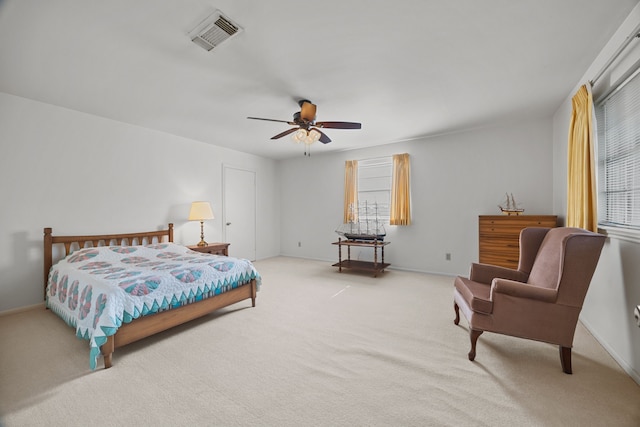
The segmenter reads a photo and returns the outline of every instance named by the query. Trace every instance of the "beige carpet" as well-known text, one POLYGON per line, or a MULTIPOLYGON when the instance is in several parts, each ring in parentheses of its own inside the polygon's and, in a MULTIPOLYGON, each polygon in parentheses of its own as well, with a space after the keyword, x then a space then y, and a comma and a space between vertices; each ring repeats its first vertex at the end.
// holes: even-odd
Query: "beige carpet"
POLYGON ((196 425, 243 426, 640 426, 640 389, 581 325, 577 330, 573 352, 573 376, 562 373, 556 346, 485 333, 479 340, 476 362, 467 361, 469 342, 466 321, 453 325, 452 278, 392 270, 377 278, 355 273, 339 273, 330 263, 276 257, 255 263, 264 278, 255 309, 246 301, 202 319, 115 351, 113 369, 89 371, 88 344, 74 337, 73 330, 49 311, 37 310, 0 317, 0 423, 3 427, 36 425, 59 426, 196 425))

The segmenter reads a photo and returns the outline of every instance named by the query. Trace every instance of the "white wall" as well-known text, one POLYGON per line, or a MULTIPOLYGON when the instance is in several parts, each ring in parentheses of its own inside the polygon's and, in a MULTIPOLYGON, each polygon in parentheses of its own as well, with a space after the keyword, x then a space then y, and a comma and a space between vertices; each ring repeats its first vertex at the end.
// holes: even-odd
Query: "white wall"
MULTIPOLYGON (((640 329, 635 324, 633 316, 633 307, 640 302, 640 235, 633 240, 626 237, 613 236, 610 232, 588 292, 581 315, 581 321, 619 363, 636 381, 640 384, 640 329)), ((554 182, 554 211, 559 215, 566 215, 567 140, 571 111, 571 98, 581 85, 594 78, 600 70, 640 21, 640 5, 638 5, 619 29, 580 80, 554 115, 553 122, 554 182)), ((603 77, 597 82, 593 89, 595 98, 604 93, 631 67, 640 61, 640 41, 633 41, 629 48, 603 77)))
POLYGON ((280 206, 276 162, 258 157, 167 134, 29 100, 0 92, 0 234, 0 311, 41 303, 43 288, 43 227, 52 227, 55 234, 89 234, 164 229, 169 221, 175 224, 175 242, 194 245, 200 238, 199 223, 186 221, 191 200, 211 200, 216 219, 205 223, 205 235, 208 241, 219 241, 222 237, 222 163, 256 171, 258 200, 257 259, 278 255, 280 249, 279 210, 280 206))
MULTIPOLYGON (((456 133, 367 149, 347 151, 322 155, 319 147, 310 158, 302 157, 281 161, 281 225, 282 230, 281 251, 284 255, 318 259, 337 262, 338 248, 330 244, 338 238, 335 229, 342 223, 344 160, 370 158, 408 152, 411 158, 411 185, 413 224, 409 226, 386 226, 388 245, 384 259, 397 268, 446 274, 467 274, 471 263, 478 260, 478 214, 499 214, 498 204, 503 201, 505 192, 513 193, 517 201, 522 203, 526 214, 550 214, 552 210, 552 125, 549 117, 456 133), (445 261, 445 253, 452 253, 451 261, 445 261)), ((362 259, 371 259, 370 250, 365 249, 361 255, 362 259)), ((340 144, 337 136, 332 144, 340 144)))

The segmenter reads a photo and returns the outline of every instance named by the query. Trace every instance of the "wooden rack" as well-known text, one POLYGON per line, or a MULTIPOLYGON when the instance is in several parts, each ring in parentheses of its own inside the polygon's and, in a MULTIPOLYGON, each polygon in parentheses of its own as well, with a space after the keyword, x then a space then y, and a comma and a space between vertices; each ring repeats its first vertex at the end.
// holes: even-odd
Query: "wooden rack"
POLYGON ((378 240, 365 241, 351 240, 343 240, 339 238, 337 242, 331 243, 338 246, 339 254, 338 263, 333 264, 334 267, 338 267, 341 273, 343 268, 369 272, 372 272, 375 277, 391 265, 384 262, 384 247, 391 242, 387 242, 378 240), (369 261, 351 260, 351 246, 356 247, 366 247, 373 248, 374 252, 374 258, 373 262, 369 261), (343 260, 342 257, 342 247, 346 245, 347 251, 347 259, 343 260), (381 261, 378 263, 378 249, 380 249, 381 261))

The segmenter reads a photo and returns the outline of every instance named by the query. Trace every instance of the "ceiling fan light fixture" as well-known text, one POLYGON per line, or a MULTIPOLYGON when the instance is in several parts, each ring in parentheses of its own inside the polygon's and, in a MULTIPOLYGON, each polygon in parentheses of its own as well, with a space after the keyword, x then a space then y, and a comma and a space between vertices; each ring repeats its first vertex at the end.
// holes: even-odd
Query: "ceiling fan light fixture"
POLYGON ((313 128, 310 132, 309 130, 308 138, 311 139, 311 143, 315 142, 319 140, 321 136, 320 132, 314 129, 313 128))
POLYGON ((304 141, 307 139, 308 135, 307 131, 304 129, 298 129, 297 131, 293 133, 292 138, 296 144, 304 141))
POLYGON ((310 130, 311 131, 304 129, 300 128, 291 136, 295 143, 299 143, 304 142, 307 146, 319 140, 321 136, 320 132, 314 129, 310 130))

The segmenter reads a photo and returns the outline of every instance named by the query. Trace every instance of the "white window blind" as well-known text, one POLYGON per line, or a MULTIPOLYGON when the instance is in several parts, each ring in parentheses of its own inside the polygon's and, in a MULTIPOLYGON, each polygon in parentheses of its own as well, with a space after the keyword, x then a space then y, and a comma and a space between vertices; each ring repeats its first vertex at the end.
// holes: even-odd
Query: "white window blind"
POLYGON ((390 204, 392 180, 392 170, 393 166, 392 157, 383 157, 374 159, 358 160, 358 215, 361 220, 375 220, 377 214, 377 219, 388 223, 390 215, 390 204))
POLYGON ((598 152, 599 224, 606 226, 620 226, 629 228, 640 229, 640 70, 638 70, 610 95, 596 106, 596 115, 598 142, 598 152))

